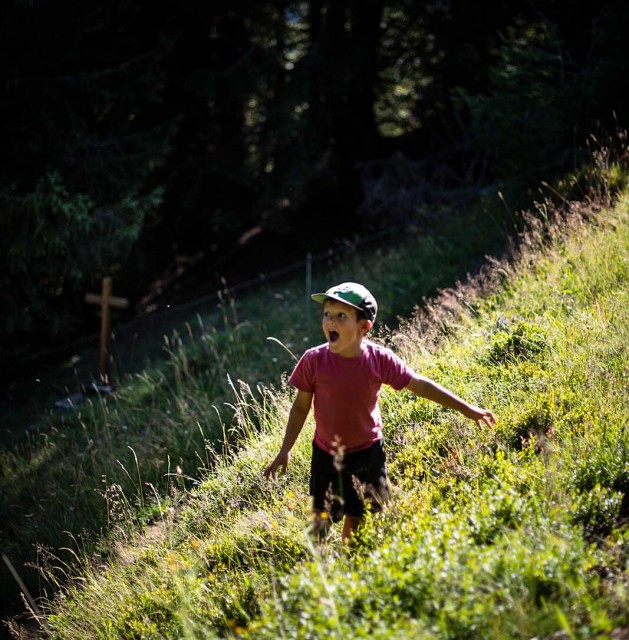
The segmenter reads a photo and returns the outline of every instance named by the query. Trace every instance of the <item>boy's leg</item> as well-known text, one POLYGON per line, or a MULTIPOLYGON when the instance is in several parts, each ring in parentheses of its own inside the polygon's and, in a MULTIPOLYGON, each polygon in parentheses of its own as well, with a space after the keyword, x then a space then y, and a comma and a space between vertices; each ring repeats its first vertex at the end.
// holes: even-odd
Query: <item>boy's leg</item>
POLYGON ((365 508, 377 513, 390 496, 386 467, 386 460, 381 441, 368 449, 348 454, 342 462, 344 468, 339 472, 337 461, 333 456, 321 450, 313 442, 313 455, 311 463, 310 492, 313 499, 313 509, 314 515, 313 532, 320 539, 325 538, 332 523, 340 521, 344 517, 342 539, 344 543, 348 543, 353 533, 362 524, 365 508))
POLYGON ((334 457, 323 451, 313 442, 313 454, 311 463, 310 492, 313 502, 313 533, 320 540, 326 537, 332 524, 341 520, 343 516, 343 507, 342 500, 338 495, 338 487, 339 471, 334 468, 334 457))
POLYGON ((355 516, 345 515, 344 524, 343 522, 342 540, 344 544, 349 545, 351 544, 351 537, 354 532, 359 528, 363 521, 363 517, 355 516))
POLYGON ((368 449, 349 455, 346 460, 347 466, 344 470, 344 485, 349 488, 346 492, 345 511, 345 517, 343 526, 342 539, 345 544, 351 544, 352 534, 363 524, 365 510, 375 513, 381 511, 383 506, 390 499, 390 489, 388 481, 386 466, 386 458, 381 441, 368 449))
POLYGON ((344 486, 348 487, 345 504, 345 513, 350 516, 363 516, 365 508, 374 513, 381 511, 384 505, 389 501, 391 496, 386 465, 386 457, 380 441, 368 449, 347 455, 346 467, 343 471, 344 481, 344 486))

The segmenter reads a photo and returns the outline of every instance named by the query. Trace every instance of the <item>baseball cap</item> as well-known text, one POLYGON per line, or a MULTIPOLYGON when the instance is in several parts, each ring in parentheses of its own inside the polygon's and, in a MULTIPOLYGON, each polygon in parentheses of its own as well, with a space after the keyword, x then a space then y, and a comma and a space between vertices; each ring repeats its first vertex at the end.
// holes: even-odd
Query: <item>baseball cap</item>
POLYGON ((346 282, 329 288, 325 293, 315 293, 310 296, 316 302, 323 303, 326 299, 330 299, 345 303, 362 311, 367 319, 374 323, 377 313, 377 302, 369 290, 360 284, 352 282, 346 282))

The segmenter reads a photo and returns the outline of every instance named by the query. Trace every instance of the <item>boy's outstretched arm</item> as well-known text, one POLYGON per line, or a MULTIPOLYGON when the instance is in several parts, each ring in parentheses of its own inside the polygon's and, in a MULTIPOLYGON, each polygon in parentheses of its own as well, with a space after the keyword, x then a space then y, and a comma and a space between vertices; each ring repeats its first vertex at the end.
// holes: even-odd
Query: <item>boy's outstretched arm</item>
POLYGON ((496 420, 492 412, 488 410, 469 404, 445 388, 428 378, 415 374, 411 381, 406 388, 416 395, 438 403, 444 406, 457 410, 465 416, 475 421, 479 427, 484 423, 491 428, 495 424, 496 420))
POLYGON ((277 470, 281 467, 283 473, 286 472, 290 459, 290 452, 296 440, 304 425, 312 404, 313 393, 306 392, 298 390, 290 410, 283 442, 281 449, 274 460, 268 465, 264 471, 264 477, 275 477, 277 470))

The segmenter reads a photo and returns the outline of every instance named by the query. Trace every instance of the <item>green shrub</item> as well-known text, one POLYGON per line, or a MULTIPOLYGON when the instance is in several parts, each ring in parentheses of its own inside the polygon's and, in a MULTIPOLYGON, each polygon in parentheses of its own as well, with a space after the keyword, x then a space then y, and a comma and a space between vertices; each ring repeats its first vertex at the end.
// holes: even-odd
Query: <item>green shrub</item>
POLYGON ((510 433, 509 446, 515 449, 521 449, 528 442, 532 440, 536 443, 541 444, 549 434, 552 434, 555 424, 555 417, 551 408, 547 402, 542 401, 541 405, 536 405, 532 407, 528 407, 524 413, 518 417, 515 423, 511 426, 510 433))
MULTIPOLYGON (((56 637, 80 640, 159 634, 165 638, 241 637, 254 639, 347 637, 379 639, 402 638, 505 640, 509 638, 607 638, 628 625, 629 595, 626 577, 629 533, 626 524, 629 446, 626 430, 626 328, 629 324, 624 289, 629 242, 627 203, 605 224, 587 226, 549 255, 530 256, 512 270, 508 294, 495 292, 489 318, 474 307, 425 349, 419 330, 403 342, 418 369, 465 397, 494 409, 499 423, 492 429, 482 429, 453 412, 407 394, 383 390, 382 403, 394 498, 381 514, 369 516, 350 550, 340 546, 338 527, 317 547, 308 537, 310 511, 307 493, 311 420, 295 446, 289 472, 269 482, 260 473, 281 443, 291 395, 287 388, 261 393, 243 383, 231 384, 231 421, 220 423, 222 447, 210 448, 202 481, 181 487, 183 500, 163 503, 161 536, 157 544, 145 538, 123 540, 127 560, 97 571, 86 561, 86 572, 52 606, 56 637), (569 277, 589 294, 573 296, 570 310, 563 303, 561 281, 569 264, 569 277), (494 313, 524 320, 496 325, 494 313), (545 438, 549 444, 541 456, 538 444, 545 438), (155 553, 137 552, 148 545, 155 553)), ((195 378, 206 365, 175 345, 178 381, 166 380, 151 428, 183 426, 196 419, 200 406, 195 378)), ((117 419, 113 403, 100 409, 111 439, 117 419)), ((122 502, 125 509, 133 505, 135 497, 122 502)))
POLYGON ((596 485, 591 489, 577 496, 573 517, 575 523, 583 526, 588 537, 609 535, 618 524, 624 494, 609 488, 596 485))
POLYGON ((544 353, 548 348, 548 335, 545 329, 531 322, 519 321, 514 326, 499 332, 494 336, 487 359, 491 364, 503 364, 523 359, 529 359, 544 353))

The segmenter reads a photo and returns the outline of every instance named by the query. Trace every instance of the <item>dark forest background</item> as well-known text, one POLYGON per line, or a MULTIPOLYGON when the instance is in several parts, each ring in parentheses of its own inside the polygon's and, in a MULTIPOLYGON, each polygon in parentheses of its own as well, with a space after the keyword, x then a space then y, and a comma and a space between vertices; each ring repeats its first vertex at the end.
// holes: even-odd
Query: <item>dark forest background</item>
POLYGON ((85 291, 98 289, 101 276, 114 275, 116 294, 130 297, 134 314, 146 314, 159 302, 157 282, 169 279, 190 291, 214 290, 223 279, 234 281, 350 237, 405 223, 420 207, 463 203, 486 187, 511 179, 533 184, 575 166, 590 133, 626 121, 627 105, 622 92, 629 73, 628 2, 550 0, 514 1, 413 0, 209 1, 7 0, 0 7, 0 128, 3 156, 0 172, 0 251, 3 257, 0 344, 4 358, 15 358, 73 337, 86 329, 85 291))

